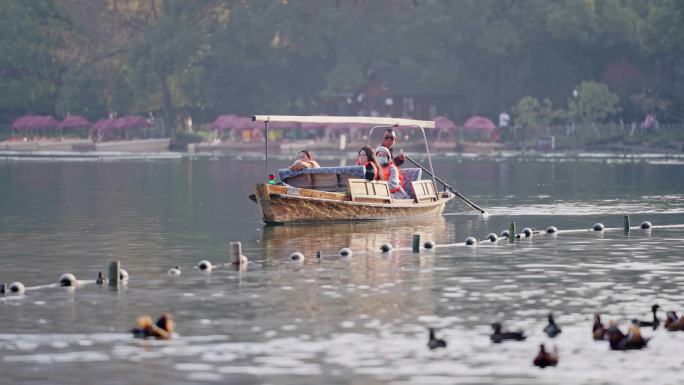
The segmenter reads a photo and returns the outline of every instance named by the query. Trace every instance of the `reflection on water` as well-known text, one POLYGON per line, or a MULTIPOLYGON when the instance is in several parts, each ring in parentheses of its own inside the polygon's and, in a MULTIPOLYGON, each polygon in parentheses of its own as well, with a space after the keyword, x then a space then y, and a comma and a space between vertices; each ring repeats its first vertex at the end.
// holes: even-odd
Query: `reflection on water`
POLYGON ((610 227, 621 227, 623 213, 631 213, 633 225, 647 219, 659 225, 684 223, 681 194, 682 169, 674 166, 633 164, 621 165, 598 164, 592 171, 579 164, 559 164, 551 171, 544 162, 526 164, 522 171, 518 162, 464 163, 437 162, 435 166, 465 193, 492 213, 487 217, 473 215, 457 205, 439 221, 339 223, 326 225, 262 226, 255 206, 246 199, 261 164, 220 159, 150 163, 90 164, 17 163, 0 165, 0 229, 0 281, 21 280, 29 289, 24 296, 0 297, 0 371, 9 383, 98 383, 150 383, 226 382, 243 384, 332 383, 409 384, 442 383, 486 383, 565 384, 645 382, 659 384, 680 383, 682 333, 643 329, 643 335, 654 337, 646 351, 609 352, 607 344, 590 340, 591 316, 597 311, 625 326, 632 317, 647 319, 653 302, 665 309, 684 310, 684 229, 678 227, 597 233, 582 231, 537 236, 514 243, 484 243, 477 247, 458 246, 469 234, 479 237, 505 229, 512 220, 522 227, 584 229, 599 221, 610 227), (44 286, 68 271, 83 279, 93 279, 112 258, 120 259, 132 278, 118 293, 88 282, 75 290, 44 286), (126 332, 141 313, 159 314, 169 310, 176 317, 179 335, 171 341, 134 341, 126 332), (492 345, 487 337, 492 320, 503 320, 507 327, 524 329, 530 337, 524 342, 492 345), (558 368, 539 370, 530 365, 541 341, 558 346, 561 358, 558 368), (228 267, 228 242, 240 239, 250 263, 243 273, 228 267), (547 312, 554 312, 564 332, 552 343, 542 332, 547 312), (435 326, 450 345, 441 351, 428 351, 426 326, 435 326), (443 247, 415 254, 409 250, 414 233, 443 247), (211 274, 202 273, 192 267, 205 257, 220 265, 211 274), (292 251, 302 251, 307 259, 301 264, 287 259, 292 251), (341 247, 351 247, 355 256, 342 259, 336 254, 341 247), (182 276, 166 276, 169 267, 181 265, 182 276), (379 251, 381 243, 391 243, 395 250, 384 254, 379 251))

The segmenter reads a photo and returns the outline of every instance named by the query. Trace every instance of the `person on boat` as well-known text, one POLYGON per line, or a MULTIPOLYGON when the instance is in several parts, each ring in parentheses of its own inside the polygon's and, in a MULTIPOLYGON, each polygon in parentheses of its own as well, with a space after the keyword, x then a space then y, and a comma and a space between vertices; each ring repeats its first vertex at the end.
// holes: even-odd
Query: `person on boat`
POLYGON ((313 158, 311 151, 306 148, 298 153, 297 159, 290 167, 289 165, 289 170, 297 171, 302 170, 308 168, 320 168, 320 166, 313 158))
POLYGON ((382 169, 378 163, 373 150, 370 146, 363 146, 359 151, 357 157, 356 165, 361 165, 365 166, 365 179, 370 181, 379 180, 384 180, 382 169))
POLYGON ((388 181, 388 185, 392 198, 397 199, 409 199, 410 197, 404 189, 404 180, 398 168, 392 161, 391 153, 389 149, 383 146, 376 147, 376 157, 378 162, 382 168, 384 180, 388 181))
POLYGON ((390 152, 391 156, 390 159, 392 159, 395 166, 399 167, 403 164, 405 160, 405 156, 402 149, 396 157, 392 156, 394 146, 397 140, 397 132, 391 127, 387 127, 383 133, 383 138, 380 146, 387 148, 390 152))

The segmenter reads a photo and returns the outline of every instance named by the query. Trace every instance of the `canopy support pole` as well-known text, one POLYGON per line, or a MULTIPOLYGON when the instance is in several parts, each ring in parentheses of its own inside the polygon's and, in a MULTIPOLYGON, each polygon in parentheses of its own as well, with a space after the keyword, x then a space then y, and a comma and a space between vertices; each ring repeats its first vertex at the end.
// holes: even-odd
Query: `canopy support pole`
POLYGON ((268 130, 268 121, 264 121, 265 129, 265 159, 266 177, 268 178, 269 173, 268 160, 268 137, 269 139, 268 130))

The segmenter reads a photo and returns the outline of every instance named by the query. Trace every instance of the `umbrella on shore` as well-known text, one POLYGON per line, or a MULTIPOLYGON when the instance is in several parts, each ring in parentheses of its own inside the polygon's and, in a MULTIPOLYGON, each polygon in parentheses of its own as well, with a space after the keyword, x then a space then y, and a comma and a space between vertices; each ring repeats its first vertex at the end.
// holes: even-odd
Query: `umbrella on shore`
POLYGON ((448 117, 444 116, 439 116, 434 119, 435 125, 435 127, 439 129, 443 129, 452 130, 457 128, 456 124, 450 119, 448 117))
POLYGON ((88 127, 92 125, 85 117, 77 115, 72 115, 74 116, 69 116, 64 119, 59 125, 59 129, 78 129, 88 127))
POLYGON ((494 123, 489 119, 484 117, 478 116, 473 116, 466 121, 463 126, 466 131, 478 132, 483 133, 491 133, 495 131, 496 127, 494 123))

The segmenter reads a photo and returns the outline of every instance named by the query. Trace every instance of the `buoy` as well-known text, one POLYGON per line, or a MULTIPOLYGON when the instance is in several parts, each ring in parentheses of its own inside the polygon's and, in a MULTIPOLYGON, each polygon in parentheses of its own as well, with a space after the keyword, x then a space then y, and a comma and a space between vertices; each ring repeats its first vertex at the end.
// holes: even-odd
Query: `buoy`
POLYGON ((347 248, 343 248, 339 251, 339 255, 343 257, 350 257, 352 256, 352 252, 351 249, 347 248))
POLYGON ((423 246, 424 246, 425 249, 433 249, 435 246, 435 242, 430 240, 426 241, 425 241, 423 246))
POLYGON ((392 246, 390 245, 391 244, 385 243, 380 246, 380 250, 384 253, 386 253, 392 250, 392 246))
POLYGON ((290 259, 293 261, 304 261, 305 257, 302 252, 294 252, 290 255, 290 259))
POLYGON ((524 234, 525 237, 531 237, 533 233, 532 229, 528 228, 524 228, 521 234, 524 234))
POLYGON ((167 273, 168 275, 177 276, 181 275, 181 270, 179 266, 175 266, 167 271, 167 273))
POLYGON ((230 243, 231 252, 230 250, 231 258, 231 263, 236 266, 240 266, 247 263, 248 261, 247 257, 242 254, 241 241, 235 241, 230 243))
POLYGON ((96 284, 100 285, 104 285, 102 284, 106 283, 106 279, 104 277, 102 272, 98 272, 98 276, 96 280, 96 284))
POLYGON ((76 285, 77 281, 76 277, 73 274, 69 273, 65 273, 60 277, 59 282, 60 286, 68 287, 76 285))
POLYGON ((212 263, 206 260, 201 260, 197 265, 198 269, 202 271, 210 271, 214 268, 213 267, 212 263))
POLYGON ((593 230, 597 232, 603 231, 605 228, 603 224, 601 223, 597 223, 593 225, 593 230))
POLYGON ((129 276, 128 272, 124 269, 120 269, 120 282, 123 283, 127 282, 129 278, 129 276))
POLYGON ((558 229, 555 226, 551 226, 547 228, 546 231, 547 234, 553 234, 557 233, 558 229))
POLYGON ((487 239, 488 239, 492 242, 496 242, 498 238, 496 234, 495 233, 491 233, 487 235, 487 239))
POLYGON ((322 256, 322 252, 320 251, 316 251, 316 257, 317 259, 321 259, 322 256))
POLYGON ((468 245, 475 245, 477 243, 477 239, 474 237, 470 236, 465 239, 465 244, 468 245))
POLYGON ((652 225, 653 224, 649 221, 645 221, 641 223, 640 228, 643 229, 651 229, 652 225))
POLYGON ((8 287, 9 292, 11 293, 20 294, 24 294, 25 292, 25 286, 20 282, 12 282, 8 287))
POLYGON ((510 234, 509 230, 503 230, 501 233, 501 237, 504 238, 510 238, 510 234))

